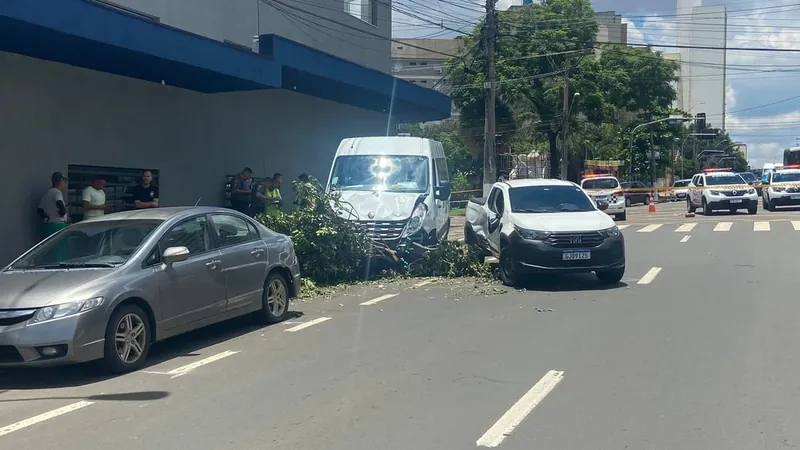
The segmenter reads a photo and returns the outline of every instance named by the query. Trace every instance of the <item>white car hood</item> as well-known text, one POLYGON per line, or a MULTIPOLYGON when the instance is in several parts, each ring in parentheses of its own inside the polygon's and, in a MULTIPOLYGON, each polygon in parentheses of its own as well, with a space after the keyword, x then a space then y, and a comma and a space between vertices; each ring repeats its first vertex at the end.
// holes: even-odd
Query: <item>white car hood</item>
POLYGON ((411 215, 416 201, 420 194, 416 193, 401 193, 373 191, 340 191, 342 203, 345 209, 340 216, 352 220, 366 221, 370 220, 383 221, 396 221, 408 219, 411 215))
POLYGON ((604 212, 595 210, 596 211, 578 212, 536 213, 514 213, 511 219, 513 223, 521 228, 532 230, 550 232, 565 232, 596 231, 613 227, 615 225, 613 219, 604 212))

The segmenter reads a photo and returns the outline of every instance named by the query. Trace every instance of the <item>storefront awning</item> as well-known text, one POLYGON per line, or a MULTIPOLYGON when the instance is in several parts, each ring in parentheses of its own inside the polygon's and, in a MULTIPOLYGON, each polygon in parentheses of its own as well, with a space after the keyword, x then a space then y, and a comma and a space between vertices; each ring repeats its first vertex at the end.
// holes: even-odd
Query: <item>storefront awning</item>
POLYGON ((449 118, 451 109, 450 98, 443 94, 402 81, 390 75, 364 67, 278 36, 266 35, 260 37, 260 54, 167 26, 86 0, 1 0, 0 5, 0 50, 32 57, 206 93, 216 93, 268 89, 286 89, 308 95, 379 112, 390 113, 400 121, 428 121, 449 118))

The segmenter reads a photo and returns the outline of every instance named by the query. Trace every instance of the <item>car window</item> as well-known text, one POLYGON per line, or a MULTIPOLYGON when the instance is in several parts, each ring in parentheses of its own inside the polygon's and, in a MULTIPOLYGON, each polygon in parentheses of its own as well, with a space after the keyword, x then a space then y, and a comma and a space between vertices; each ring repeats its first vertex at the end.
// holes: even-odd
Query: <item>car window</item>
POLYGON ((646 186, 645 184, 641 182, 637 182, 636 184, 635 182, 635 187, 641 189, 646 188, 646 186))
POLYGON ((434 158, 434 164, 436 175, 436 182, 438 186, 441 186, 449 183, 449 174, 448 169, 445 158, 434 158))
POLYGON ((496 205, 495 203, 497 213, 499 214, 503 214, 505 209, 505 201, 503 192, 498 190, 498 193, 496 199, 496 205))
POLYGON ((497 213, 497 211, 495 207, 495 200, 499 191, 499 189, 494 187, 491 191, 486 203, 489 209, 494 212, 497 213))
POLYGON ((593 178, 588 179, 584 179, 581 186, 583 189, 592 190, 614 189, 619 187, 619 184, 617 180, 613 178, 593 178))
POLYGON ((629 182, 623 182, 622 184, 621 182, 621 187, 625 189, 631 188, 633 184, 629 182))
POLYGON ((218 243, 222 248, 256 240, 258 236, 253 227, 244 219, 230 215, 224 214, 211 215, 211 220, 214 226, 218 243))
POLYGON ((177 247, 182 246, 187 248, 190 252, 190 256, 203 253, 212 249, 211 236, 208 223, 205 216, 198 216, 179 223, 169 230, 162 239, 159 246, 161 252, 170 247, 177 247))
POLYGON ((698 176, 697 179, 697 186, 704 186, 704 181, 702 176, 698 176))

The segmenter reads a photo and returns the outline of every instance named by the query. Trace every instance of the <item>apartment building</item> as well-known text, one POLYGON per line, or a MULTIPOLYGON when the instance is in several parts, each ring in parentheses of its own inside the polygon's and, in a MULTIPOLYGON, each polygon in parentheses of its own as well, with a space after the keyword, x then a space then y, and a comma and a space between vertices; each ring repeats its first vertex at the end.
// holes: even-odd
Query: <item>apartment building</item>
MULTIPOLYGON (((463 48, 463 41, 460 37, 451 39, 401 39, 392 43, 391 57, 392 61, 392 75, 416 85, 438 91, 450 95, 450 87, 444 79, 445 67, 448 55, 459 55, 463 48)), ((453 118, 458 117, 458 111, 453 107, 451 113, 453 118)))
MULTIPOLYGON (((623 17, 614 11, 602 11, 600 12, 595 12, 595 16, 598 27, 596 37, 596 41, 602 43, 607 43, 627 45, 627 24, 622 22, 623 17)), ((524 0, 521 5, 513 5, 509 7, 509 11, 523 10, 532 5, 532 2, 524 0)))
MULTIPOLYGON (((0 153, 6 172, 3 183, 15 194, 6 197, 6 212, 0 231, 9 238, 0 250, 0 261, 6 262, 34 243, 38 235, 37 202, 49 185, 50 174, 58 170, 70 176, 70 188, 90 174, 106 174, 113 189, 135 182, 139 171, 147 168, 157 173, 162 205, 222 205, 224 177, 249 165, 261 176, 281 171, 289 181, 304 171, 325 180, 339 140, 349 136, 384 135, 398 123, 439 120, 450 116, 451 102, 447 95, 392 77, 390 4, 376 0, 222 0, 1 0, 0 11, 0 153)), ((287 204, 291 202, 290 188, 284 187, 287 204)))
POLYGON ((681 70, 680 77, 681 88, 679 108, 694 113, 705 112, 710 125, 724 130, 726 125, 726 89, 727 73, 726 69, 727 57, 727 14, 726 7, 722 5, 706 6, 695 6, 696 0, 678 0, 678 12, 682 18, 676 25, 678 45, 682 47, 680 51, 681 70))

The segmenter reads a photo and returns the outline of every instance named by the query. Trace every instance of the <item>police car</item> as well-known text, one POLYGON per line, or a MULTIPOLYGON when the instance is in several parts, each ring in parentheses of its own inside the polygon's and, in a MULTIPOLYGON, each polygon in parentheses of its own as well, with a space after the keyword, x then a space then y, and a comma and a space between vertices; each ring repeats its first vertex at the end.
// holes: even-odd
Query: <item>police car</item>
POLYGON ((599 202, 608 203, 608 208, 604 211, 618 220, 626 220, 626 203, 624 193, 617 178, 610 175, 589 175, 582 179, 580 186, 595 202, 599 202))
POLYGON ((688 213, 694 213, 696 209, 701 208, 704 215, 710 215, 717 210, 727 210, 731 212, 735 212, 740 209, 746 209, 749 214, 757 214, 758 196, 755 189, 746 183, 740 175, 728 169, 707 169, 703 173, 695 174, 688 185, 687 208, 688 213))
POLYGON ((769 211, 773 211, 779 206, 785 206, 800 205, 800 166, 785 166, 782 168, 777 168, 766 176, 766 181, 762 182, 762 207, 769 211))

